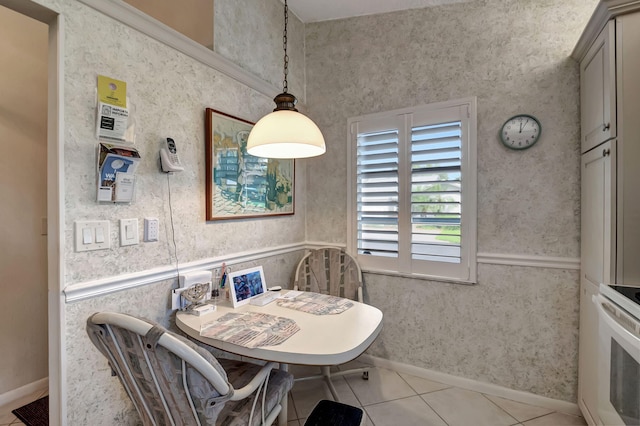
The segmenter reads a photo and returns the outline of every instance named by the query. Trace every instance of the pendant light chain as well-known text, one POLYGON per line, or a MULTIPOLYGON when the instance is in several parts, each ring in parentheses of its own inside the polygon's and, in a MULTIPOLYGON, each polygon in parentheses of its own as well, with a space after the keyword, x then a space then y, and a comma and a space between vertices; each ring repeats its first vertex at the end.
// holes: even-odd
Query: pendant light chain
POLYGON ((324 154, 326 150, 326 145, 321 131, 313 121, 299 112, 295 107, 297 100, 295 96, 288 92, 288 71, 289 58, 287 50, 288 24, 288 7, 287 0, 281 0, 284 4, 284 30, 283 34, 284 66, 283 92, 275 96, 274 101, 276 106, 273 112, 263 117, 253 126, 247 141, 247 152, 253 156, 265 158, 289 159, 313 157, 324 154))
POLYGON ((288 93, 288 83, 287 79, 288 73, 288 66, 289 58, 287 52, 287 38, 288 16, 288 9, 287 0, 285 0, 284 5, 284 31, 283 36, 284 58, 284 74, 283 89, 283 93, 288 93))

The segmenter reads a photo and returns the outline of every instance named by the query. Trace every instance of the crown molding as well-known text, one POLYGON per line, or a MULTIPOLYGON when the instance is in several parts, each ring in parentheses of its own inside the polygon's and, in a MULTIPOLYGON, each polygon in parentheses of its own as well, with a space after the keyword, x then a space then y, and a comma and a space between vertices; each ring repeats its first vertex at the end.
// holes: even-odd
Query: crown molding
POLYGON ((596 8, 572 53, 570 56, 579 62, 583 59, 592 43, 597 37, 605 26, 608 21, 618 16, 640 10, 640 0, 602 0, 596 8))
POLYGON ((249 87, 271 98, 280 92, 276 87, 249 72, 210 49, 194 41, 168 26, 144 13, 132 6, 120 0, 78 0, 82 3, 126 25, 131 27, 164 44, 175 49, 196 60, 249 87))

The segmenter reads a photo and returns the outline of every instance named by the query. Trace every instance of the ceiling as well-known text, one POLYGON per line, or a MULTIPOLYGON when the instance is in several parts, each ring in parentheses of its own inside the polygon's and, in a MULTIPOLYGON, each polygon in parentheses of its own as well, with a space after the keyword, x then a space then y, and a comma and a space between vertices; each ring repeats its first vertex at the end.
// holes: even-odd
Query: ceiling
POLYGON ((473 1, 474 0, 288 0, 289 9, 304 23, 339 19, 357 16, 376 14, 409 9, 416 9, 446 4, 461 3, 473 1))

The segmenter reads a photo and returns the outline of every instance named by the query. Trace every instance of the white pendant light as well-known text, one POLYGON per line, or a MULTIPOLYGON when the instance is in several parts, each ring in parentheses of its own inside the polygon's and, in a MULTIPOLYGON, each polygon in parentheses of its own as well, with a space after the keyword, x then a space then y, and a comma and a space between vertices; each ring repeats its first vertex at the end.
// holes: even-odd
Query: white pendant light
POLYGON ((274 98, 276 107, 273 112, 265 116, 256 123, 250 133, 247 143, 247 150, 250 155, 266 158, 306 158, 321 155, 326 152, 326 146, 322 133, 316 124, 310 119, 296 110, 295 105, 297 101, 294 95, 287 92, 288 88, 287 78, 288 70, 287 40, 288 6, 285 0, 284 12, 285 24, 283 40, 284 50, 284 85, 283 92, 274 98))

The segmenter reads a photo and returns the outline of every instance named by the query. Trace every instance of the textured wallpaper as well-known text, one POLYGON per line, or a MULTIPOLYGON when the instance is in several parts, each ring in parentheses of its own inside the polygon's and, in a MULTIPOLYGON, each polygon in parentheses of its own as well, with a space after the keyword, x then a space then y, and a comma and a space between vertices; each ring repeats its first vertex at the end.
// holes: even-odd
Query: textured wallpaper
POLYGON ((172 210, 178 261, 182 263, 272 246, 304 241, 304 173, 296 173, 296 215, 258 220, 205 222, 205 145, 204 112, 207 106, 254 122, 274 108, 271 99, 162 44, 75 1, 65 3, 66 27, 65 54, 65 216, 66 221, 65 246, 66 284, 150 269, 175 263, 171 217, 172 210), (136 144, 142 158, 137 174, 135 201, 129 205, 100 205, 95 202, 95 87, 98 74, 126 81, 130 101, 135 110, 136 144), (111 250, 77 253, 73 249, 73 224, 75 220, 99 220, 110 220, 112 244, 111 250), (160 242, 119 247, 119 218, 138 218, 141 232, 144 217, 160 218, 160 242), (161 140, 171 136, 176 142, 185 171, 170 176, 160 172, 158 156, 161 140))
MULTIPOLYGON (((177 259, 180 264, 305 241, 305 175, 298 166, 296 176, 296 215, 263 219, 205 222, 205 108, 210 107, 254 122, 273 109, 272 99, 74 0, 40 0, 42 4, 59 10, 64 15, 64 169, 64 246, 63 255, 64 286, 175 265, 177 259), (128 94, 136 125, 136 146, 142 158, 137 170, 135 200, 129 205, 97 204, 96 199, 96 165, 95 111, 96 81, 98 74, 126 81, 128 94), (74 252, 74 225, 75 220, 108 220, 110 224, 111 249, 84 253, 74 252), (160 242, 119 247, 119 219, 138 218, 141 241, 144 217, 157 217, 160 221, 160 242), (162 139, 172 137, 176 142, 185 171, 169 176, 160 172, 158 155, 162 139)), ((105 360, 92 346, 84 330, 86 318, 95 311, 110 310, 129 312, 166 324, 170 322, 169 295, 175 281, 166 281, 66 305, 64 313, 66 358, 66 409, 69 425, 96 425, 135 424, 138 420, 118 382, 110 376, 105 360)), ((236 267, 263 265, 268 283, 287 286, 301 252, 236 267)), ((254 48, 273 58, 273 65, 281 59, 281 44, 273 47, 259 36, 253 39, 254 48)), ((243 11, 247 29, 256 20, 264 20, 261 9, 250 8, 243 11)), ((288 36, 298 46, 303 44, 303 27, 294 24, 288 36)), ((248 64, 254 74, 260 75, 265 65, 259 61, 248 64)), ((303 76, 299 66, 292 73, 292 80, 302 82, 303 76)))
MULTIPOLYGON (((476 95, 478 102, 478 252, 579 258, 579 66, 569 56, 598 1, 593 0, 547 1, 483 0, 467 3, 311 24, 306 26, 307 90, 309 112, 325 134, 328 146, 327 155, 309 161, 308 238, 346 244, 347 121, 348 117, 476 95), (517 112, 535 115, 543 124, 542 137, 534 147, 521 153, 504 148, 497 137, 500 126, 517 112)), ((385 358, 568 401, 576 401, 578 303, 578 272, 479 264, 478 285, 473 287, 366 274, 365 283, 372 303, 385 312, 385 328, 371 353, 385 358), (523 303, 535 317, 523 315, 523 303)))
MULTIPOLYGON (((273 85, 277 90, 282 91, 284 74, 284 57, 283 42, 284 20, 284 5, 282 1, 264 0, 215 0, 214 43, 216 52, 273 85)), ((289 67, 288 82, 289 92, 294 94, 300 102, 304 102, 304 26, 291 10, 289 10, 287 48, 289 59, 289 67)))

